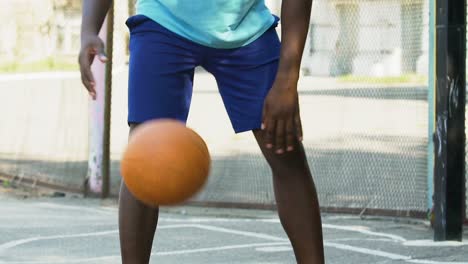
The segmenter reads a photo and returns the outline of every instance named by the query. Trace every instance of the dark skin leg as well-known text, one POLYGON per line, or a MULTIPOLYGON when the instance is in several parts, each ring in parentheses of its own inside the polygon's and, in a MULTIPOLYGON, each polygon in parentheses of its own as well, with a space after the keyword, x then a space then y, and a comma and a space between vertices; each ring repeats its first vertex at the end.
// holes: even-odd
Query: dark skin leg
POLYGON ((296 142, 294 149, 283 154, 276 154, 274 150, 266 147, 264 135, 266 134, 261 131, 254 131, 255 137, 264 155, 272 170, 274 190, 280 221, 291 242, 296 258, 298 264, 320 264, 324 263, 323 239, 320 213, 318 199, 312 177, 308 166, 304 149, 301 143, 296 142))
MULTIPOLYGON (((122 262, 124 264, 145 264, 149 262, 154 235, 158 219, 159 208, 150 207, 137 200, 128 190, 124 182, 122 182, 119 199, 119 228, 122 262)), ((137 126, 133 124, 130 129, 130 133, 137 126)))
MULTIPOLYGON (((277 155, 272 149, 265 148, 264 132, 254 130, 254 134, 264 155, 272 170, 275 195, 280 220, 292 244, 297 262, 301 264, 319 264, 324 263, 323 245, 321 223, 318 201, 315 189, 302 145, 298 142, 294 150, 277 155)), ((136 200, 122 182, 119 205, 119 224, 122 258, 122 264, 136 264, 149 263, 153 239, 158 219, 158 208, 149 207, 136 200)), ((136 125, 132 125, 130 129, 134 129, 136 125)))
MULTIPOLYGON (((296 143, 296 147, 292 146, 293 140, 290 133, 294 128, 297 132, 301 131, 297 95, 297 84, 304 45, 309 26, 312 0, 282 0, 282 45, 277 77, 266 99, 263 117, 263 127, 268 133, 267 140, 259 132, 255 133, 258 141, 267 160, 272 168, 276 197, 280 219, 287 233, 291 240, 298 263, 323 263, 323 248, 321 239, 320 216, 317 198, 302 146, 296 143), (273 155, 273 149, 279 153, 273 155), (290 153, 286 151, 293 149, 290 153)), ((119 220, 123 264, 144 264, 148 262, 157 221, 158 208, 149 208, 139 202, 131 195, 123 183, 120 198, 119 220)), ((105 16, 111 5, 111 0, 94 1, 90 0, 83 0, 83 19, 81 35, 81 48, 79 58, 80 69, 82 81, 92 98, 96 98, 95 82, 90 67, 96 54, 102 62, 107 61, 104 51, 104 45, 98 34, 104 20, 105 16)), ((298 133, 297 138, 302 138, 302 133, 298 133)))

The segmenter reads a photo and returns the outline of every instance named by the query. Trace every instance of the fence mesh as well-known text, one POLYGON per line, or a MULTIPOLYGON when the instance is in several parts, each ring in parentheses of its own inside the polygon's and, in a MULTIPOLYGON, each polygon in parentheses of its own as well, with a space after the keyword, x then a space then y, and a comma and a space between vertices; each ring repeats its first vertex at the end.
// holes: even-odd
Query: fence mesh
POLYGON ((13 177, 16 181, 28 181, 33 184, 39 182, 71 190, 82 190, 86 175, 88 150, 88 101, 81 85, 76 61, 79 47, 80 3, 76 1, 56 0, 2 0, 0 4, 0 74, 0 153, 0 176, 13 177))
POLYGON ((0 78, 0 121, 1 125, 0 134, 0 176, 14 177, 15 181, 28 181, 33 184, 39 182, 71 190, 81 190, 86 176, 87 164, 88 117, 87 113, 88 101, 79 84, 79 74, 72 73, 67 76, 51 74, 19 75, 0 78))
MULTIPOLYGON (((342 210, 377 210, 381 213, 388 211, 410 213, 424 213, 427 209, 427 132, 428 107, 427 103, 428 21, 427 3, 420 1, 332 1, 316 0, 314 4, 307 50, 303 60, 303 70, 305 74, 299 86, 305 137, 304 143, 318 191, 321 207, 342 210)), ((205 191, 199 195, 198 201, 206 202, 275 204, 269 169, 258 150, 251 146, 256 144, 245 135, 222 140, 223 151, 214 142, 211 148, 215 158, 212 175, 205 191), (229 148, 227 142, 233 143, 229 148)), ((196 97, 212 102, 208 93, 196 97)), ((211 120, 214 116, 204 114, 204 118, 211 120)))
POLYGON ((328 131, 322 136, 315 129, 308 135, 311 141, 306 143, 318 188, 321 205, 326 207, 379 209, 399 211, 426 211, 427 189, 427 114, 428 16, 427 1, 382 1, 315 1, 312 21, 310 49, 305 65, 311 76, 335 77, 330 81, 335 83, 326 88, 312 82, 309 88, 317 101, 310 115, 324 115, 318 124, 326 126, 328 131), (322 108, 316 105, 324 101, 329 101, 322 108))
MULTIPOLYGON (((304 143, 322 208, 363 211, 364 209, 403 213, 424 213, 427 209, 427 174, 428 114, 427 95, 428 49, 428 1, 384 0, 365 1, 353 0, 314 0, 310 32, 304 57, 299 89, 304 132, 304 143)), ((71 81, 60 80, 56 88, 45 82, 14 83, 24 88, 11 90, 12 82, 3 82, 0 90, 1 110, 10 115, 1 115, 2 129, 0 133, 0 172, 37 177, 49 182, 58 182, 64 186, 80 186, 86 174, 88 121, 86 96, 77 77, 71 81)), ((207 186, 193 201, 204 203, 275 206, 270 171, 250 133, 234 135, 213 78, 201 69, 196 73, 193 101, 188 124, 203 136, 208 143, 213 159, 213 168, 207 186)), ((116 67, 113 82, 111 146, 111 167, 112 193, 117 195, 120 182, 119 159, 127 141, 126 110, 126 84, 128 76, 124 63, 113 62, 116 67)), ((71 27, 70 36, 58 33, 58 39, 68 39, 63 45, 76 51, 75 27, 71 27)), ((126 14, 116 16, 115 29, 126 32, 123 23, 126 14)), ((118 51, 113 54, 124 54, 125 41, 121 34, 117 34, 118 51)), ((79 10, 68 9, 68 17, 79 17, 79 10)), ((277 13, 280 1, 267 1, 277 13)), ((7 31, 7 27, 0 27, 2 33, 7 31)), ((115 7, 128 6, 119 4, 115 7)))

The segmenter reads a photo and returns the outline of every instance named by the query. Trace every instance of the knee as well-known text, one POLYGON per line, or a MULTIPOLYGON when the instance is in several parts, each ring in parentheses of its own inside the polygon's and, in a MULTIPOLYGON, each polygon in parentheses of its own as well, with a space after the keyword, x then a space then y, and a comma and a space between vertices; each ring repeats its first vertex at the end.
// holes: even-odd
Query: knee
POLYGON ((266 159, 272 170, 275 175, 295 174, 308 171, 309 170, 307 162, 306 156, 302 148, 295 148, 294 150, 287 152, 283 154, 277 154, 271 150, 267 150, 267 153, 264 153, 266 159))
POLYGON ((274 173, 280 171, 282 172, 286 170, 291 171, 298 171, 308 170, 307 160, 305 151, 303 146, 301 142, 296 142, 296 144, 292 150, 284 152, 281 154, 276 153, 274 148, 270 149, 266 148, 261 131, 255 131, 254 134, 264 156, 274 173))

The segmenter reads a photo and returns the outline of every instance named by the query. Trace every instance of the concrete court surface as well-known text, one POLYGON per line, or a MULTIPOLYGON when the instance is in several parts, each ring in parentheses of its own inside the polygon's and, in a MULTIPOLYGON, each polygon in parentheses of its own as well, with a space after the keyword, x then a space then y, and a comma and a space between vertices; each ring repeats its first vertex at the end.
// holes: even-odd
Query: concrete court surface
MULTIPOLYGON (((115 200, 84 199, 80 197, 51 198, 45 197, 23 199, 0 189, 0 264, 32 264, 89 263, 111 264, 120 263, 117 224, 117 209, 115 200)), ((290 245, 282 229, 275 212, 266 211, 215 209, 187 207, 163 208, 154 246, 151 263, 284 263, 295 263, 290 245)), ((465 242, 435 243, 431 241, 432 231, 425 222, 383 218, 361 219, 357 216, 324 214, 323 221, 327 264, 377 263, 468 264, 468 231, 464 234, 465 242)))

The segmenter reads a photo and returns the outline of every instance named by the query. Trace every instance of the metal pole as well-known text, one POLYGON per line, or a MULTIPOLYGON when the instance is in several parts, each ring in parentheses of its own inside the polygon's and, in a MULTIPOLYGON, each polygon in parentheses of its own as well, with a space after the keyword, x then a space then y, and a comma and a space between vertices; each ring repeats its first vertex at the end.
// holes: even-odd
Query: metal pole
POLYGON ((462 240, 463 230, 463 223, 465 216, 465 121, 466 67, 465 63, 466 49, 466 0, 436 0, 435 5, 435 46, 436 57, 435 70, 435 106, 436 114, 434 140, 434 153, 435 157, 434 176, 434 224, 435 232, 434 237, 435 241, 454 240, 462 240))
POLYGON ((106 199, 109 195, 110 191, 110 130, 111 110, 111 106, 112 78, 112 65, 113 52, 114 10, 114 0, 108 14, 107 29, 106 52, 109 59, 106 66, 105 75, 105 88, 104 111, 104 118, 103 141, 102 169, 102 190, 101 197, 106 199))

